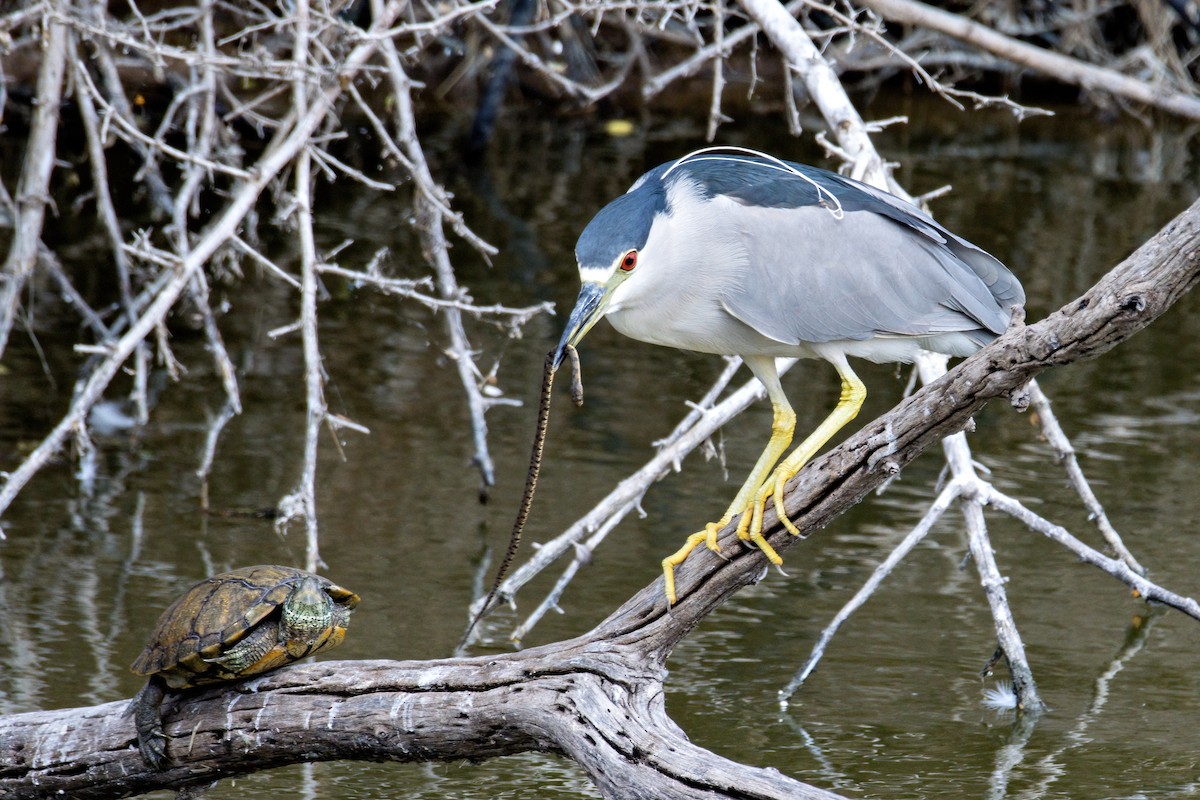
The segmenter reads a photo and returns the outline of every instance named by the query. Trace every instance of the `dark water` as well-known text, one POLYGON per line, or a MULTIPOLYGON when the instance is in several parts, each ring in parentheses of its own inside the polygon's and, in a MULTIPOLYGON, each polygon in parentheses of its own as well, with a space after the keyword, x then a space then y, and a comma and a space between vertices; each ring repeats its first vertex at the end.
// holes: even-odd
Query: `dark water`
MULTIPOLYGON (((671 660, 669 711, 695 741, 727 757, 766 766, 851 796, 900 798, 1189 797, 1200 787, 1200 623, 1138 604, 1127 589, 1007 519, 988 515, 1000 566, 1048 713, 1032 731, 983 706, 978 671, 995 647, 990 617, 953 511, 835 639, 819 669, 783 714, 775 694, 805 658, 821 629, 925 510, 942 464, 934 452, 912 465, 899 481, 787 555, 787 570, 742 593, 685 640, 671 660)), ((327 574, 364 596, 347 641, 331 658, 425 658, 449 655, 460 634, 482 552, 505 542, 523 480, 542 356, 557 338, 562 319, 539 317, 518 340, 486 322, 469 323, 484 369, 499 359, 499 387, 526 405, 496 408, 488 418, 499 480, 489 505, 476 505, 470 435, 456 374, 447 365, 441 321, 409 303, 341 290, 321 308, 330 408, 371 429, 370 436, 344 432, 345 461, 323 440, 318 501, 327 574)), ((196 469, 207 419, 221 408, 221 391, 200 338, 180 327, 172 343, 189 376, 164 390, 146 429, 103 439, 95 492, 84 496, 69 458, 42 472, 3 518, 8 538, 0 548, 0 714, 130 697, 140 684, 127 670, 161 609, 184 587, 211 572, 261 562, 303 563, 302 535, 281 538, 262 519, 201 516, 196 469)), ((1026 284, 1031 320, 1069 301, 1195 198, 1198 147, 1181 133, 1097 121, 1070 111, 1017 125, 999 114, 963 114, 925 104, 867 110, 870 118, 908 112, 913 124, 878 136, 880 150, 903 164, 899 180, 917 194, 951 182, 956 190, 933 206, 940 221, 1008 262, 1026 284)), ((1048 374, 1042 379, 1112 520, 1155 580, 1183 594, 1199 594, 1200 301, 1190 296, 1146 332, 1100 360, 1048 374)), ((597 127, 512 119, 488 168, 469 172, 436 155, 470 224, 502 250, 490 268, 458 244, 459 278, 479 302, 523 305, 549 299, 568 309, 577 288, 571 248, 594 211, 647 168, 701 143, 664 122, 625 139, 607 139, 597 127)), ((721 369, 720 360, 632 343, 600 325, 583 346, 587 407, 558 404, 528 541, 546 540, 580 516, 653 453, 648 443, 666 434, 721 369)), ((215 507, 271 506, 298 482, 304 421, 302 363, 298 337, 269 338, 266 332, 292 321, 298 300, 261 275, 220 288, 231 308, 221 324, 240 375, 245 411, 225 432, 208 492, 215 507)), ((581 633, 658 574, 658 560, 726 504, 766 437, 770 410, 762 405, 731 424, 723 436, 731 477, 697 455, 645 497, 645 516, 623 522, 527 645, 581 633)), ((584 775, 561 759, 526 756, 479 764, 388 766, 342 763, 292 768, 221 783, 210 797, 594 797, 584 775)), ((67 401, 78 357, 69 350, 75 327, 55 326, 52 315, 37 331, 43 359, 25 336, 14 336, 0 382, 0 468, 10 468, 43 435, 67 401)), ((1094 544, 1098 540, 1028 419, 997 403, 982 415, 972 446, 998 486, 1094 544)), ((390 268, 409 277, 424 272, 402 199, 342 186, 318 207, 324 246, 354 239, 339 261, 359 265, 379 246, 392 248, 390 268)), ((816 425, 837 392, 832 369, 801 363, 786 383, 803 425, 816 425)), ((817 163, 821 154, 803 148, 770 122, 723 128, 722 139, 817 163)), ((893 367, 864 366, 869 418, 889 408, 904 385, 893 367)), ((528 611, 549 585, 549 575, 519 600, 528 611)), ((280 240, 269 255, 289 264, 295 247, 280 240)), ((86 264, 86 238, 68 251, 86 264)))

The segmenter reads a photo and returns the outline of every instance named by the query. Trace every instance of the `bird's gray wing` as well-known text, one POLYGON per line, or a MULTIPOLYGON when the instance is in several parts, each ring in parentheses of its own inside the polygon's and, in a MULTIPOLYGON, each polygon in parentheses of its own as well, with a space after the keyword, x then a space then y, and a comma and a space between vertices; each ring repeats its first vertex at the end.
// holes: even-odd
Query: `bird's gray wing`
MULTIPOLYGON (((886 192, 825 170, 793 162, 777 163, 760 157, 719 155, 699 158, 681 165, 709 201, 723 198, 753 212, 776 209, 802 213, 759 215, 755 242, 746 242, 747 252, 757 254, 751 269, 771 271, 780 263, 801 261, 801 278, 814 287, 803 300, 776 292, 770 301, 805 304, 812 319, 828 318, 831 326, 809 326, 803 341, 830 340, 811 338, 825 331, 838 331, 836 338, 865 338, 880 333, 921 333, 972 328, 965 316, 986 330, 999 334, 1007 324, 1012 306, 1025 302, 1021 283, 1002 263, 978 247, 946 230, 922 210, 886 192), (830 297, 848 305, 845 309, 823 307, 830 297), (837 269, 813 274, 817 264, 829 264, 837 269), (839 223, 829 209, 835 209, 845 215, 839 223), (870 303, 858 293, 865 292, 873 298, 870 303)), ((761 291, 746 287, 739 307, 761 291)), ((756 214, 731 214, 732 224, 756 214)))
POLYGON ((729 311, 762 334, 786 343, 868 339, 879 335, 920 335, 958 331, 977 334, 981 342, 1004 330, 1009 313, 985 281, 989 277, 1004 290, 1006 283, 995 277, 1009 272, 984 252, 972 247, 968 252, 980 262, 978 268, 959 256, 939 230, 929 235, 910 224, 868 208, 846 210, 840 219, 818 205, 794 208, 752 209, 753 213, 741 214, 733 206, 725 216, 728 224, 736 227, 742 250, 739 279, 726 287, 722 302, 729 311))

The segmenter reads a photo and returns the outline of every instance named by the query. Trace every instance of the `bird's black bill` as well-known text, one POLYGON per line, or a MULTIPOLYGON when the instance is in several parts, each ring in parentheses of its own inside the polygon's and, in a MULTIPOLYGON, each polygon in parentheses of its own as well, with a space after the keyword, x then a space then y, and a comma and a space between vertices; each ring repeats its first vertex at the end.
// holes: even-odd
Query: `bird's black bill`
POLYGON ((605 287, 600 283, 585 283, 581 289, 574 307, 569 317, 561 339, 554 353, 553 366, 556 371, 566 356, 568 346, 575 346, 599 319, 604 311, 605 287))

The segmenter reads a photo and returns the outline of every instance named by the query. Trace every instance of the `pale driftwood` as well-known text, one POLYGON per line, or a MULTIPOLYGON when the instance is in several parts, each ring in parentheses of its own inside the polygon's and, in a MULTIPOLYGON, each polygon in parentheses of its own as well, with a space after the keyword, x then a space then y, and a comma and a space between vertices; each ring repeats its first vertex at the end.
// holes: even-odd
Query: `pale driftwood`
MULTIPOLYGON (((167 787, 180 788, 265 768, 318 759, 426 760, 477 759, 529 750, 563 754, 579 762, 607 798, 780 798, 835 797, 767 770, 735 764, 690 744, 664 711, 665 661, 675 644, 732 594, 762 577, 766 563, 760 552, 738 546, 732 525, 720 533, 727 561, 699 548, 676 573, 681 602, 668 609, 659 579, 642 590, 593 630, 578 639, 505 655, 423 662, 333 662, 289 668, 249 683, 201 693, 173 705, 166 715, 171 754, 179 763, 161 774, 148 771, 141 763, 123 703, 0 717, 0 793, 14 800, 63 794, 79 798, 103 798, 167 787)), ((1041 370, 1099 356, 1152 322, 1200 280, 1200 204, 1199 200, 1085 294, 1039 323, 1013 330, 816 460, 789 484, 785 508, 806 537, 825 526, 927 448, 962 429, 989 400, 1014 393, 1041 370)), ((765 529, 773 546, 782 551, 797 543, 768 512, 765 529)), ((1200 617, 1200 608, 1190 599, 1164 595, 1147 598, 1200 617)), ((1131 586, 1145 580, 1125 567, 1131 586)))
POLYGON ((400 762, 486 758, 535 750, 567 755, 588 770, 607 797, 654 800, 721 798, 792 798, 796 800, 837 800, 841 796, 811 787, 771 770, 739 765, 689 743, 663 711, 662 665, 621 666, 617 682, 611 643, 593 639, 486 659, 428 662, 364 661, 325 662, 286 669, 224 692, 207 692, 176 704, 168 716, 169 751, 177 763, 160 774, 147 770, 133 742, 130 718, 123 716, 125 702, 0 718, 0 794, 11 800, 54 796, 61 791, 78 800, 116 797, 170 787, 204 786, 218 779, 303 761, 353 758, 400 762))

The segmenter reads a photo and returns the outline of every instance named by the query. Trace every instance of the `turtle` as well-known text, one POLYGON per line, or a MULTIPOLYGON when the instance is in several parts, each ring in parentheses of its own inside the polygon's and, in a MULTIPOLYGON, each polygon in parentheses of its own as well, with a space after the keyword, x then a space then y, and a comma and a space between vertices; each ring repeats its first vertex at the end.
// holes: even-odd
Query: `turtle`
POLYGON ((166 742, 160 708, 168 690, 185 690, 261 674, 341 644, 346 634, 349 616, 360 600, 359 595, 318 575, 288 566, 258 565, 216 575, 194 585, 163 612, 144 650, 130 667, 134 673, 149 678, 125 712, 134 716, 139 750, 149 767, 161 769, 166 758, 166 742))

